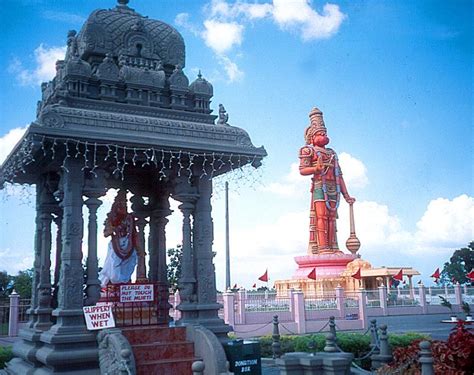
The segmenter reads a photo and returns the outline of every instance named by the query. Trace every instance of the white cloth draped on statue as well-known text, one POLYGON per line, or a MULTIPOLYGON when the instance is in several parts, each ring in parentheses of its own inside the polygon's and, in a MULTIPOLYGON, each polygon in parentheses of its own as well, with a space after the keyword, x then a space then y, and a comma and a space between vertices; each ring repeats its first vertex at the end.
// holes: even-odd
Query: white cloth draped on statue
MULTIPOLYGON (((102 269, 98 276, 101 283, 101 287, 105 287, 109 282, 114 284, 119 283, 125 283, 130 281, 133 272, 137 263, 137 255, 135 249, 132 252, 131 256, 124 260, 117 256, 113 248, 112 241, 110 241, 108 247, 107 255, 102 269)), ((119 240, 120 249, 126 249, 128 245, 129 237, 121 237, 119 240)))

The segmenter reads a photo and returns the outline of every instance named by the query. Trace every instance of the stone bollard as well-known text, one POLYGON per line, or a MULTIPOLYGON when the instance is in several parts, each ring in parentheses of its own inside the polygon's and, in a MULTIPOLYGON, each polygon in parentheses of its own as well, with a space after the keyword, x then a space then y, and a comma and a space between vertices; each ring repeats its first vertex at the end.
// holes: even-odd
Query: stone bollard
POLYGON ((337 337, 336 334, 336 329, 335 318, 334 316, 330 316, 329 319, 329 332, 333 334, 335 338, 337 337))
POLYGON ((274 315, 273 320, 272 342, 272 345, 273 359, 280 358, 281 356, 281 348, 280 339, 279 326, 278 315, 274 315))
POLYGON ((200 375, 204 374, 204 371, 205 367, 204 362, 200 361, 196 361, 192 363, 192 369, 193 375, 200 375))
POLYGON ((380 367, 380 361, 379 363, 376 356, 380 354, 379 342, 377 324, 376 319, 372 319, 370 322, 370 346, 372 353, 370 357, 372 362, 371 369, 374 370, 380 367))
POLYGON ((433 367, 434 360, 432 356, 431 349, 431 343, 427 341, 423 341, 419 343, 420 348, 419 357, 419 361, 421 365, 421 375, 434 375, 434 365, 433 367))
POLYGON ((18 336, 19 326, 19 300, 20 296, 14 289, 9 297, 10 298, 9 315, 9 328, 8 333, 9 337, 14 337, 18 336))
POLYGON ((323 351, 327 353, 334 353, 339 351, 336 346, 336 337, 333 333, 329 332, 326 336, 326 343, 324 348, 323 351))
POLYGON ((381 333, 380 336, 380 342, 379 347, 380 353, 376 355, 372 355, 371 358, 373 362, 372 364, 372 368, 378 368, 382 366, 391 362, 393 358, 392 356, 390 347, 388 342, 387 327, 386 325, 381 325, 380 328, 381 333))

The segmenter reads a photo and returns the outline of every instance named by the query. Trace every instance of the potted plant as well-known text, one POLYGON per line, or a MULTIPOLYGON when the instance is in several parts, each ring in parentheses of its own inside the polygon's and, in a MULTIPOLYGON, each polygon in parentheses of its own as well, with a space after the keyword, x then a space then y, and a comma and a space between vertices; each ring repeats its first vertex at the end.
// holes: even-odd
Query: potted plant
POLYGON ((465 313, 466 317, 466 321, 472 321, 471 311, 469 303, 465 301, 463 301, 461 306, 464 313, 465 313))
POLYGON ((449 308, 451 312, 451 320, 453 321, 457 321, 457 318, 452 309, 452 305, 450 301, 449 301, 444 297, 440 295, 439 296, 440 300, 441 298, 441 306, 443 306, 449 308))

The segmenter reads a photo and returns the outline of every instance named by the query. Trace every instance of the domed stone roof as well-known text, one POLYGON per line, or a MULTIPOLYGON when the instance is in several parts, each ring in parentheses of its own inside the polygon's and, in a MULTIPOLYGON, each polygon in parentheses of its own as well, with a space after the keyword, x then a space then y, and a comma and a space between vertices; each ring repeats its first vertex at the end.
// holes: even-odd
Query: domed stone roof
POLYGON ((114 58, 120 55, 139 56, 147 59, 160 60, 164 67, 185 66, 185 46, 183 38, 178 31, 166 23, 143 16, 127 6, 128 1, 119 0, 119 5, 112 9, 102 9, 92 12, 82 28, 78 36, 78 47, 80 56, 85 60, 94 55, 104 56, 110 53, 114 58))
POLYGON ((199 71, 198 78, 193 82, 192 82, 190 86, 190 90, 196 94, 201 94, 206 95, 213 96, 213 88, 212 84, 202 77, 201 73, 199 71))

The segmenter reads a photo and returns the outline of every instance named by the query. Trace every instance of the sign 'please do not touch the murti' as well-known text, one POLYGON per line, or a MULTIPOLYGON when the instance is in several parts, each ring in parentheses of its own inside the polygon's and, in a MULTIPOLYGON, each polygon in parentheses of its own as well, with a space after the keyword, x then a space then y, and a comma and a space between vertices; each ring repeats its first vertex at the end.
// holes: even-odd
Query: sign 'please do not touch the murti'
POLYGON ((153 284, 131 284, 127 285, 120 285, 120 302, 139 302, 154 301, 153 284))
POLYGON ((112 311, 112 305, 105 303, 96 304, 98 305, 91 306, 87 306, 83 307, 84 315, 88 331, 89 330, 95 330, 115 327, 115 323, 112 311))

